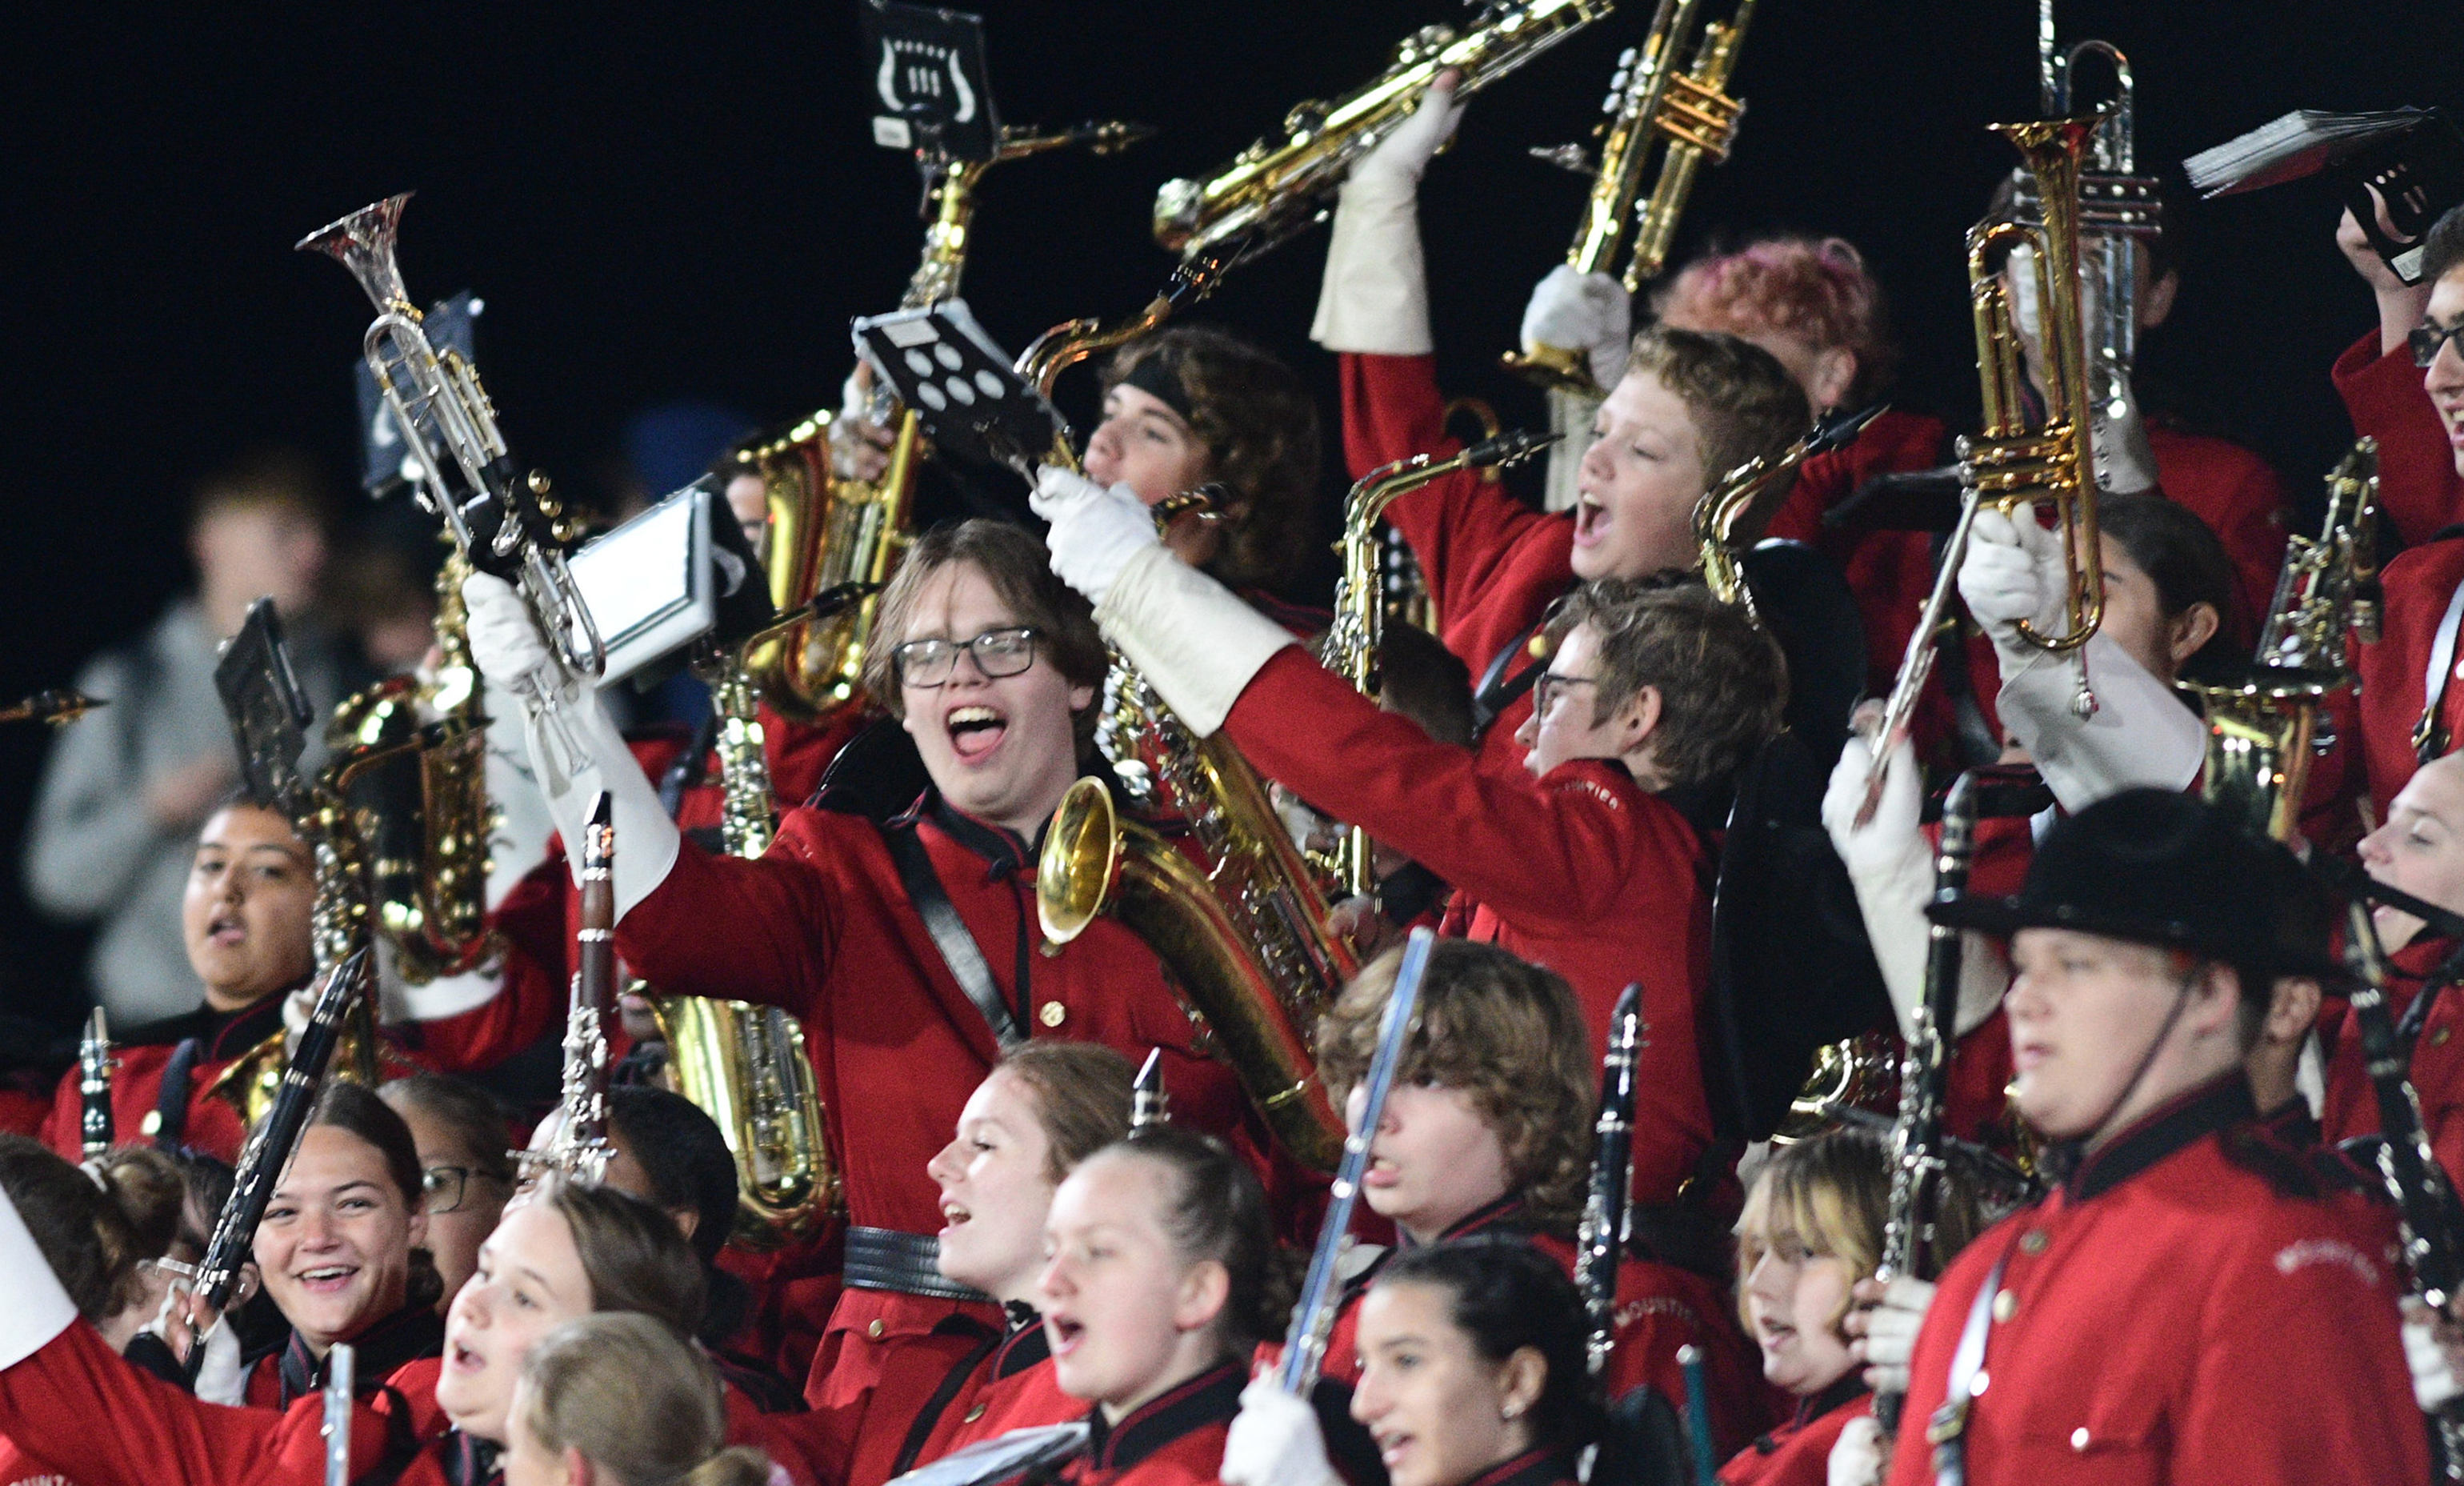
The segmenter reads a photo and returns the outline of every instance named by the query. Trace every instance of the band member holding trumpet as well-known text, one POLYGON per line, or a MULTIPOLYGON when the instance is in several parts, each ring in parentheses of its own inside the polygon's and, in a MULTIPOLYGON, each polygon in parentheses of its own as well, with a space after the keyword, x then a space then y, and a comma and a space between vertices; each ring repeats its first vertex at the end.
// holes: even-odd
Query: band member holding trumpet
POLYGON ((1452 883, 1469 933, 1558 971, 1575 987, 1593 1041, 1605 1045, 1610 1010, 1625 984, 1640 981, 1651 1043, 1642 1055, 1633 1194, 1641 1203, 1673 1201, 1711 1144, 1695 1027, 1707 978, 1708 903, 1702 872, 1708 849, 1685 804, 1718 785, 1776 732, 1788 677, 1776 646, 1738 609, 1687 583, 1657 588, 1615 578, 1584 585, 1549 611, 1545 634, 1551 655, 1514 742, 1527 755, 1516 776, 1494 773, 1478 754, 1434 742, 1411 721, 1383 712, 1219 584, 1173 559, 1134 498, 1046 472, 1036 509, 1048 520, 1055 569, 1094 600, 1107 633, 1196 734, 1223 730, 1251 761, 1318 810, 1364 829, 1452 883))
MULTIPOLYGON (((756 860, 713 856, 682 837, 594 697, 561 676, 564 716, 590 756, 577 774, 559 771, 553 747, 538 750, 550 805, 571 836, 595 789, 609 789, 624 851, 616 862, 617 948, 627 965, 666 991, 781 1005, 804 1023, 850 1222, 846 1284, 816 1361, 814 1402, 858 1411, 888 1349, 961 1314, 996 1323, 989 1300, 938 1275, 931 1262, 942 1214, 926 1166, 1002 1049, 1038 1034, 1101 1042, 1138 1055, 1162 1047, 1177 1113, 1200 1128, 1237 1130, 1246 1113, 1232 1075, 1199 1052, 1197 1031, 1162 979, 1155 954, 1118 922, 1101 920, 1067 946, 1043 942, 1035 917, 1033 840, 1074 778, 1106 655, 1084 603, 1049 574, 1044 548, 1019 528, 977 521, 926 533, 912 546, 878 607, 867 688, 913 736, 934 788, 891 823, 806 808, 787 811, 771 851, 756 860)), ((550 659, 527 610, 506 586, 474 578, 469 586, 473 656, 492 676, 529 674, 550 659)))

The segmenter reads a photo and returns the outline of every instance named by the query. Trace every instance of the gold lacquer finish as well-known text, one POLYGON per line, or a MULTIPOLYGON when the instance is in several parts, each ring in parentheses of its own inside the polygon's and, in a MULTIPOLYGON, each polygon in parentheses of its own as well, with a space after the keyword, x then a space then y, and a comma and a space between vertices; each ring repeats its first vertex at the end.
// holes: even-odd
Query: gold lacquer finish
POLYGON ((35 721, 61 727, 77 720, 90 710, 107 705, 107 701, 90 698, 74 689, 56 688, 43 691, 0 710, 0 723, 19 721, 35 721))
POLYGON ((1332 1170, 1341 1153, 1345 1130, 1317 1078, 1302 1023, 1285 1004, 1281 989, 1204 874, 1152 829, 1117 818, 1102 781, 1086 777, 1068 789, 1047 831, 1037 871, 1039 920, 1047 938, 1066 944, 1100 914, 1109 912, 1156 950, 1277 1139, 1314 1170, 1332 1170))
POLYGON ((2202 701, 2210 731, 2201 788, 2203 798, 2233 812, 2246 830, 2290 840, 2299 814, 2307 773, 2317 753, 2333 741, 2318 737, 2322 699, 2353 680, 2345 661, 2347 634, 2375 640, 2379 616, 2375 531, 2379 482, 2376 440, 2365 436, 2339 463, 2326 479, 2326 512, 2321 538, 2292 537, 2255 658, 2248 668, 2220 681, 2179 683, 2202 701))
POLYGON ((840 1200, 837 1175, 827 1156, 826 1134, 816 1083, 801 1026, 781 1009, 696 997, 654 998, 652 1008, 670 1052, 669 1070, 677 1092, 714 1118, 737 1160, 741 1196, 731 1241, 757 1251, 773 1250, 812 1231, 840 1200))
MULTIPOLYGON (((1702 166, 1726 160, 1746 105, 1726 91, 1758 0, 1738 0, 1726 22, 1703 20, 1701 0, 1661 0, 1644 42, 1621 55, 1599 133, 1600 146, 1590 193, 1566 263, 1578 273, 1617 273, 1620 252, 1627 254, 1622 279, 1630 294, 1656 278, 1664 268, 1680 219, 1702 166), (1654 157, 1660 168, 1639 209, 1636 204, 1654 157)), ((1507 366, 1540 384, 1595 398, 1603 396, 1582 350, 1544 344, 1501 358, 1507 366)), ((1578 145, 1545 154, 1573 166, 1588 163, 1578 145)))
POLYGON ((1288 111, 1280 138, 1261 139, 1224 167, 1202 178, 1170 180, 1158 191, 1153 211, 1157 243, 1192 258, 1229 248, 1252 257, 1306 230, 1322 216, 1324 201, 1341 186, 1351 166, 1413 112, 1439 73, 1451 67, 1462 74, 1456 96, 1468 97, 1613 10, 1610 0, 1517 0, 1485 8, 1481 23, 1462 34, 1446 25, 1425 27, 1402 42, 1389 70, 1360 89, 1331 103, 1307 100, 1288 111))

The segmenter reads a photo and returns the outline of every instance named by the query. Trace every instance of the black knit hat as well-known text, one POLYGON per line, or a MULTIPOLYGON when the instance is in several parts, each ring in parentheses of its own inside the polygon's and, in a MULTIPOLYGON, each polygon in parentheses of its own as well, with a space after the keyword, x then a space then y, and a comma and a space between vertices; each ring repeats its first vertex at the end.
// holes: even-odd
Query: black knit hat
POLYGON ((2343 972, 2331 951, 2331 904, 2283 846, 2241 832, 2228 814, 2190 796, 2148 787, 2114 794, 2055 826, 2038 846, 2017 897, 1965 896, 1930 908, 1934 921, 2003 935, 2030 927, 2057 928, 2189 951, 2269 976, 2335 977, 2343 972))

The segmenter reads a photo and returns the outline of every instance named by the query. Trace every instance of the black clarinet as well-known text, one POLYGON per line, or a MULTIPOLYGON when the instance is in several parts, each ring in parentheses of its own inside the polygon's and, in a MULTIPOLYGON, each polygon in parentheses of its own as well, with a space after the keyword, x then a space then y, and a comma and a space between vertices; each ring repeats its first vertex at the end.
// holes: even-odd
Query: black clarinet
POLYGON ((1133 1080, 1131 1128, 1134 1130, 1169 1122, 1169 1099, 1160 1065, 1160 1049, 1152 1049, 1133 1080))
POLYGON ((1636 1068, 1641 1038, 1639 983, 1630 983, 1620 994, 1610 1020, 1595 1133, 1590 1187, 1578 1232, 1574 1280, 1585 1303, 1588 1323, 1587 1363, 1590 1375, 1596 1380, 1604 1374, 1615 1341, 1617 1275, 1623 1252, 1636 1093, 1636 1068))
MULTIPOLYGON (((277 1180, 297 1145, 325 1077, 348 1010, 367 990, 369 950, 363 946, 333 969, 317 998, 306 1027, 291 1043, 290 1056, 273 1103, 241 1152, 231 1194, 222 1209, 197 1271, 193 1294, 217 1315, 227 1308, 236 1289, 242 1265, 252 1256, 253 1238, 277 1180)), ((191 1381, 202 1364, 205 1350, 199 1336, 186 1363, 191 1381)))
MULTIPOLYGON (((1891 1187, 1881 1253, 1874 1278, 1881 1281, 1917 1273, 1928 1229, 1929 1199, 1947 1163, 1942 1120, 1963 966, 1963 931, 1937 922, 1930 926, 1924 998, 1915 1013, 1913 1032, 1902 1060, 1900 1107, 1890 1134, 1891 1187)), ((1941 819, 1934 902, 1953 902, 1965 894, 1970 868, 1981 790, 1975 772, 1963 772, 1947 791, 1941 819)), ((1871 1407, 1886 1437, 1897 1433, 1903 1392, 1877 1390, 1871 1407)))
MULTIPOLYGON (((2454 1201, 2449 1179, 2432 1152, 2423 1128, 2416 1092, 2409 1079, 2409 1052, 2389 1012, 2386 993, 2387 966, 2368 903, 2357 896, 2349 901, 2345 960, 2355 985, 2348 999, 2378 1106, 2383 1138, 2377 1148, 2378 1166, 2395 1205, 2414 1298, 2441 1316, 2464 1280, 2464 1253, 2451 1218, 2454 1201)), ((2431 1414, 2441 1443, 2446 1479, 2464 1482, 2464 1396, 2449 1400, 2431 1414)), ((2424 987, 2424 996, 2436 994, 2436 985, 2424 987)))
POLYGON ((607 1123, 610 1065, 606 1025, 614 1017, 617 978, 613 933, 615 917, 612 876, 615 847, 611 796, 601 791, 582 838, 581 915, 565 1039, 561 1101, 563 1123, 556 1147, 557 1165, 567 1176, 584 1186, 598 1186, 613 1154, 607 1123))
POLYGON ((108 1151, 115 1142, 115 1119, 112 1101, 113 1066, 105 1009, 99 1007, 93 1009, 79 1050, 80 1135, 83 1159, 96 1160, 108 1151))

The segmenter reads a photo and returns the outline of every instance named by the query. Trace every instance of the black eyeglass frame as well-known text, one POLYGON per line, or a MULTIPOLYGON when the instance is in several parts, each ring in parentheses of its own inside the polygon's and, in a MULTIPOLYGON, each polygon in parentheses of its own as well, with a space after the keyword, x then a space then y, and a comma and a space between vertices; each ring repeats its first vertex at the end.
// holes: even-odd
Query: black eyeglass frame
POLYGON ((990 680, 1023 674, 1033 666, 1042 632, 1033 626, 1012 625, 989 629, 964 641, 936 638, 911 640, 892 648, 892 666, 902 684, 933 690, 949 683, 955 675, 959 653, 969 654, 980 674, 990 680), (1023 642, 1013 657, 987 647, 987 642, 1023 642), (918 673, 936 669, 938 674, 929 680, 918 673))
MULTIPOLYGON (((2407 340, 2416 367, 2426 369, 2434 363, 2441 349, 2464 335, 2464 320, 2447 328, 2426 323, 2409 331, 2407 340)), ((2458 346, 2459 355, 2464 355, 2464 345, 2458 346)))

